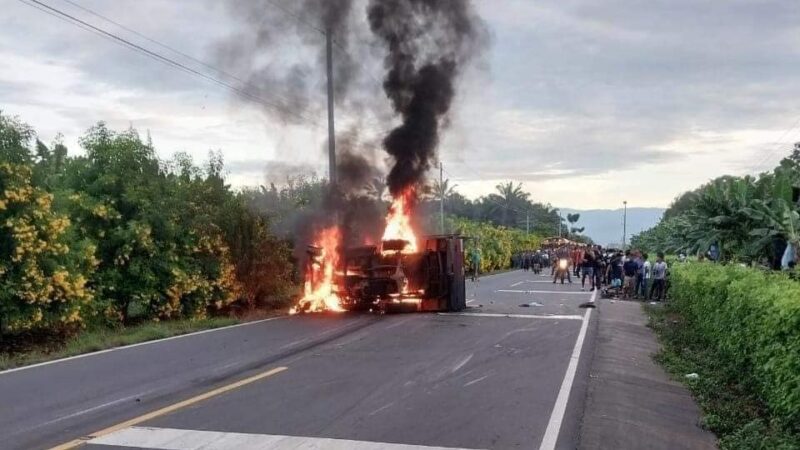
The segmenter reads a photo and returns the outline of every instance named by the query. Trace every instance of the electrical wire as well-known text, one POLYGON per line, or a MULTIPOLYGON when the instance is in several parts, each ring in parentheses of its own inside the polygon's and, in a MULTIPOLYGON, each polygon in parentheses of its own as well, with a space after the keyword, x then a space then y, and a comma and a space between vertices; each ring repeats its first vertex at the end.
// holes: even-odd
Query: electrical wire
POLYGON ((790 133, 800 124, 800 116, 789 129, 785 130, 781 137, 777 140, 773 142, 774 148, 763 157, 759 161, 756 165, 752 166, 747 172, 751 172, 763 170, 765 166, 769 165, 769 160, 780 150, 782 146, 786 144, 783 140, 790 133))
POLYGON ((187 66, 135 43, 56 8, 37 0, 17 0, 26 5, 30 6, 80 28, 100 35, 126 48, 132 50, 175 69, 199 77, 208 81, 229 89, 240 96, 256 103, 279 110, 280 112, 289 114, 310 123, 313 127, 319 127, 318 123, 302 114, 288 110, 285 105, 269 100, 226 82, 187 66))

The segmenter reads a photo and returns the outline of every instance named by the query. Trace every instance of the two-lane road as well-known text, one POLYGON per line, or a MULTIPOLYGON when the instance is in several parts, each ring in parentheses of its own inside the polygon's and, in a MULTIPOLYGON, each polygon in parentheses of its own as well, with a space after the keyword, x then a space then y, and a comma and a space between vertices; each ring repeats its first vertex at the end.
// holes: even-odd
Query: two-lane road
POLYGON ((339 448, 356 449, 437 447, 478 449, 575 448, 593 339, 593 322, 590 311, 578 306, 594 297, 572 285, 552 285, 546 277, 518 271, 483 278, 479 283, 468 283, 469 310, 459 314, 359 315, 312 315, 287 317, 141 345, 0 374, 0 435, 4 436, 3 448, 40 448, 82 441, 86 448, 339 448))

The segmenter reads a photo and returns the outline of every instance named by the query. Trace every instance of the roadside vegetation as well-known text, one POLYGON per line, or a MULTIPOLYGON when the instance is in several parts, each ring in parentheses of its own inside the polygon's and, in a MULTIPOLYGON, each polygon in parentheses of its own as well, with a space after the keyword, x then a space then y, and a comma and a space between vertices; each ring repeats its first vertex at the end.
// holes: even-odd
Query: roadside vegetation
POLYGON ((647 307, 652 325, 664 346, 656 358, 675 377, 688 385, 703 410, 703 425, 718 436, 722 449, 800 449, 800 316, 800 284, 785 275, 732 265, 705 263, 676 264, 672 270, 671 301, 664 307, 647 307), (699 374, 696 379, 686 378, 691 373, 699 374))
POLYGON ((800 150, 796 149, 775 168, 756 177, 723 176, 677 197, 656 226, 633 237, 630 245, 650 252, 661 251, 704 257, 715 256, 716 262, 692 263, 671 263, 671 301, 663 308, 648 308, 652 325, 662 339, 663 349, 657 358, 672 374, 689 385, 704 412, 704 425, 717 434, 723 449, 800 449, 800 288, 790 251, 800 244, 800 215, 796 198, 800 180, 800 150), (698 373, 698 379, 686 378, 689 373, 698 373))
POLYGON ((489 223, 472 221, 468 219, 451 216, 446 221, 446 228, 468 237, 464 247, 469 251, 475 248, 479 249, 481 256, 481 272, 486 273, 510 268, 512 255, 519 252, 539 248, 544 238, 534 234, 529 234, 522 230, 515 228, 507 228, 493 225, 489 223))
POLYGON ((666 211, 661 221, 654 227, 632 237, 631 246, 652 253, 656 251, 691 254, 704 253, 713 245, 718 248, 720 262, 738 262, 775 268, 775 259, 780 260, 782 250, 788 242, 797 248, 800 243, 800 215, 797 204, 793 200, 793 190, 800 186, 800 150, 796 149, 772 171, 763 173, 757 177, 747 176, 743 177, 723 176, 678 197, 666 211))
MULTIPOLYGON (((110 334, 144 338, 147 333, 135 325, 164 321, 188 321, 190 328, 215 325, 214 317, 228 317, 253 308, 273 308, 285 305, 295 286, 289 243, 270 233, 268 216, 256 214, 247 205, 248 197, 224 184, 222 158, 213 152, 204 166, 196 166, 186 154, 177 154, 167 161, 157 158, 152 144, 133 129, 115 133, 100 122, 81 138, 84 154, 72 156, 58 139, 49 146, 38 140, 32 128, 11 117, 0 115, 0 347, 7 356, 38 343, 41 350, 70 352, 85 345, 80 341, 68 348, 54 348, 81 334, 88 340, 107 339, 110 334)), ((162 333, 175 332, 167 325, 162 333)))

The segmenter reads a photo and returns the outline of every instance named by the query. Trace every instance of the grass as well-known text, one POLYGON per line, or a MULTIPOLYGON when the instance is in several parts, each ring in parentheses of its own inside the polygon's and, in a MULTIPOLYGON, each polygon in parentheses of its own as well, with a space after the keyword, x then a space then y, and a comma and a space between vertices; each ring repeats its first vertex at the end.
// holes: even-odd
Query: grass
POLYGON ((711 346, 705 344, 675 309, 668 305, 664 306, 643 305, 650 320, 649 325, 658 335, 662 348, 655 358, 673 377, 687 385, 703 412, 702 426, 718 435, 720 448, 724 450, 795 450, 800 449, 800 437, 792 433, 790 424, 781 423, 771 418, 764 404, 742 380, 719 359, 711 346), (699 373, 698 379, 688 379, 684 376, 690 373, 699 373))
POLYGON ((175 336, 203 330, 227 326, 242 322, 238 319, 225 317, 196 320, 180 320, 164 322, 149 322, 127 327, 98 329, 85 331, 61 343, 35 346, 23 352, 7 353, 0 353, 0 370, 8 369, 101 350, 175 336))

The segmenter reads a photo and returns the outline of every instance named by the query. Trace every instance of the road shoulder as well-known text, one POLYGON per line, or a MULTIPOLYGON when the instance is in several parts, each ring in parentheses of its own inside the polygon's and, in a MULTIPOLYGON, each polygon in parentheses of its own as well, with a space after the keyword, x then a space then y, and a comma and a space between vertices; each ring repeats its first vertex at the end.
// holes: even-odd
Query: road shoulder
POLYGON ((698 427, 700 412, 687 389, 673 380, 653 361, 652 356, 659 348, 654 334, 646 325, 647 320, 639 302, 598 301, 599 327, 596 346, 591 368, 586 404, 581 431, 579 449, 586 449, 707 449, 717 448, 715 435, 698 427))

